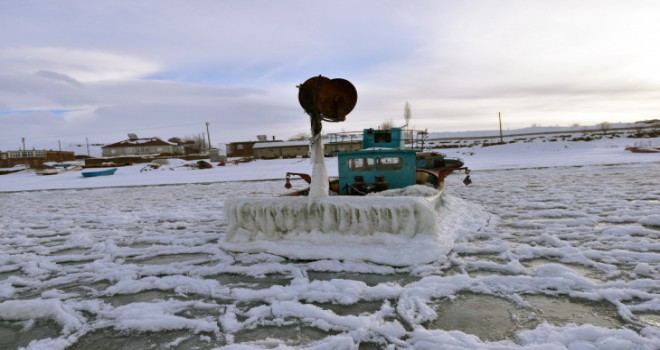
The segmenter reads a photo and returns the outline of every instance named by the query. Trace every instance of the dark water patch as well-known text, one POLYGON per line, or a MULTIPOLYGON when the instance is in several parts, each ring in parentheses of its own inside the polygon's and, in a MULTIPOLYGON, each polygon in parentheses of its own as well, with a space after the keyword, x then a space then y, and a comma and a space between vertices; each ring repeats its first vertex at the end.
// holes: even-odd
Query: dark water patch
POLYGON ((51 289, 57 289, 65 293, 72 293, 87 297, 92 296, 96 296, 99 292, 104 290, 108 288, 111 284, 107 280, 95 281, 88 279, 84 279, 78 280, 72 283, 68 283, 59 285, 55 285, 48 287, 51 289))
POLYGON ((146 265, 166 265, 174 263, 189 262, 195 262, 201 263, 206 262, 210 257, 206 254, 197 253, 195 254, 176 254, 160 255, 148 258, 133 258, 127 259, 127 263, 132 263, 146 265))
POLYGON ((384 344, 372 342, 361 342, 358 346, 358 350, 380 350, 384 348, 385 348, 384 344))
POLYGON ((352 315, 357 316, 364 314, 373 314, 379 310, 383 306, 383 301, 361 301, 357 304, 345 305, 329 303, 313 303, 311 304, 323 309, 331 311, 336 314, 342 316, 352 315))
POLYGON ((90 257, 88 258, 80 259, 80 257, 73 257, 69 260, 55 261, 58 265, 65 267, 70 266, 75 266, 88 264, 94 262, 96 259, 90 257))
POLYGON ((513 303, 505 299, 489 295, 465 294, 459 294, 454 300, 446 299, 438 300, 433 306, 437 314, 437 318, 426 325, 428 329, 456 330, 475 335, 486 341, 496 341, 513 338, 520 324, 529 324, 529 329, 538 324, 528 317, 526 312, 513 303))
MULTIPOLYGON (((640 225, 645 228, 648 229, 656 231, 660 231, 660 225, 653 224, 649 223, 641 223, 640 225)), ((641 232, 638 236, 642 237, 643 236, 647 236, 646 234, 642 233, 641 232)), ((630 235, 633 236, 633 234, 630 235)))
POLYGON ((12 276, 21 276, 22 274, 21 270, 19 269, 17 269, 15 270, 3 272, 0 273, 0 281, 7 279, 12 276))
POLYGON ((285 324, 279 325, 261 325, 251 329, 245 329, 238 332, 234 335, 234 343, 246 343, 265 348, 275 348, 282 344, 290 346, 303 346, 318 341, 327 337, 339 334, 339 332, 329 331, 325 331, 305 324, 302 320, 294 319, 284 320, 285 324))
POLYGON ((67 249, 57 250, 51 251, 50 255, 53 256, 74 255, 78 256, 84 254, 88 252, 88 249, 82 248, 65 248, 67 249))
POLYGON ((148 290, 132 294, 118 294, 106 297, 103 298, 105 302, 110 304, 115 307, 123 306, 128 304, 146 302, 151 302, 155 300, 160 300, 165 301, 171 299, 180 300, 184 300, 186 299, 177 294, 170 292, 159 290, 148 290))
POLYGON ((265 289, 275 285, 286 286, 290 284, 292 280, 291 276, 280 274, 268 274, 263 277, 256 277, 237 274, 227 274, 222 274, 207 276, 204 278, 217 280, 222 286, 228 286, 234 288, 244 288, 265 289))
POLYGON ((56 322, 48 320, 26 321, 8 321, 0 320, 0 349, 15 349, 27 347, 32 341, 42 339, 55 338, 59 336, 62 329, 56 322))
POLYGON ((601 272, 595 269, 581 265, 561 262, 559 258, 558 259, 544 258, 535 258, 537 259, 523 260, 519 262, 526 267, 535 270, 539 267, 543 265, 550 264, 559 264, 566 267, 576 273, 595 283, 601 283, 609 279, 601 272))
POLYGON ((636 313, 637 320, 642 323, 653 327, 660 328, 660 312, 638 312, 640 313, 636 313))
POLYGON ((223 339, 219 339, 214 333, 203 333, 195 334, 188 330, 170 330, 159 332, 133 332, 121 331, 110 328, 106 328, 90 332, 84 335, 75 343, 67 348, 67 350, 114 350, 118 349, 127 350, 166 349, 210 349, 226 345, 223 339))
MULTIPOLYGON (((208 319, 211 317, 217 319, 226 313, 227 308, 228 304, 216 304, 211 306, 207 305, 203 306, 195 306, 191 308, 183 310, 174 315, 190 319, 208 319)), ((215 303, 212 301, 203 301, 209 303, 215 303)))
POLYGON ((134 242, 127 245, 118 244, 118 246, 124 246, 136 249, 151 248, 159 247, 166 248, 170 246, 167 244, 161 244, 153 242, 147 242, 141 241, 139 242, 134 242))
POLYGON ((530 303, 533 309, 537 310, 539 319, 554 325, 563 326, 572 323, 580 325, 585 324, 589 324, 606 328, 622 328, 624 324, 618 315, 616 307, 609 302, 601 301, 596 302, 594 301, 575 299, 566 297, 556 297, 540 295, 528 295, 523 297, 526 301, 530 303))
POLYGON ((67 241, 67 237, 59 237, 58 235, 58 237, 46 240, 40 240, 37 244, 43 247, 49 247, 47 248, 53 247, 57 247, 62 245, 67 241))
POLYGON ((387 275, 371 273, 361 273, 339 272, 324 272, 308 271, 308 277, 310 282, 315 280, 324 281, 329 281, 335 279, 351 280, 364 282, 368 286, 375 286, 381 283, 394 283, 403 286, 420 280, 420 278, 412 276, 408 274, 387 274, 387 275))

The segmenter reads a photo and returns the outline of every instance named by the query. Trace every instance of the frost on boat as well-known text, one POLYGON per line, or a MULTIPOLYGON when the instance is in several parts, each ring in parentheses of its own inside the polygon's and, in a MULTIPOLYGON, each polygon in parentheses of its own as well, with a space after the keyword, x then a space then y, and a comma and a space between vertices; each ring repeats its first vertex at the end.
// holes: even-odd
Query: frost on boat
MULTIPOLYGON (((321 135, 321 121, 342 122, 357 102, 357 94, 351 83, 342 79, 330 79, 320 76, 308 80, 299 87, 299 100, 305 111, 310 115, 312 127, 310 151, 313 175, 288 173, 285 187, 290 188, 290 176, 299 176, 309 183, 309 187, 278 198, 246 198, 230 199, 225 202, 225 216, 228 226, 225 242, 228 249, 257 251, 262 250, 274 252, 274 245, 266 242, 286 241, 290 249, 292 242, 317 242, 317 246, 298 247, 315 250, 309 257, 329 257, 337 255, 324 248, 332 247, 345 251, 350 247, 338 247, 337 244, 369 244, 372 250, 374 243, 383 244, 396 242, 395 246, 405 245, 412 237, 426 236, 439 241, 439 223, 438 210, 445 177, 455 171, 467 170, 460 159, 446 157, 439 153, 423 153, 413 145, 406 145, 406 139, 418 141, 425 134, 399 128, 384 130, 365 129, 362 134, 362 149, 337 153, 339 178, 329 181, 325 167, 324 150, 321 135), (318 252, 328 251, 324 256, 318 252), (249 249, 244 248, 252 241, 249 249)), ((469 184, 469 175, 464 182, 469 184)))
POLYGON ((257 233, 263 233, 261 237, 271 240, 281 239, 287 232, 308 233, 314 232, 327 233, 349 233, 357 235, 371 235, 378 232, 392 233, 410 236, 420 233, 437 233, 437 217, 434 201, 441 192, 437 191, 436 195, 430 198, 412 197, 390 197, 368 196, 364 197, 332 196, 314 199, 305 197, 260 198, 235 199, 227 202, 226 207, 229 234, 228 239, 235 239, 237 233, 247 234, 253 239, 257 233))

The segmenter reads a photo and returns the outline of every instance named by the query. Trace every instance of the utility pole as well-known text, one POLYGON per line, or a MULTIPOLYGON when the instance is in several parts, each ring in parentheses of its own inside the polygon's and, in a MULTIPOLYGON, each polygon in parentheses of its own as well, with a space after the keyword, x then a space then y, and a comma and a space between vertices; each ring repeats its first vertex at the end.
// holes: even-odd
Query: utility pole
POLYGON ((208 141, 208 147, 209 149, 213 148, 211 144, 211 142, 209 130, 209 122, 206 122, 207 135, 208 141))
POLYGON ((61 143, 59 139, 58 141, 58 150, 59 150, 57 158, 60 163, 62 162, 62 156, 61 151, 62 153, 61 147, 61 143))
POLYGON ((22 144, 23 148, 22 155, 23 156, 26 169, 28 168, 27 157, 25 142, 25 138, 23 136, 22 139, 22 144))
POLYGON ((86 137, 86 141, 87 153, 88 157, 90 157, 90 151, 89 146, 88 137, 86 137))
POLYGON ((500 143, 504 144, 503 140, 502 127, 501 115, 501 112, 498 112, 499 118, 500 137, 500 143))

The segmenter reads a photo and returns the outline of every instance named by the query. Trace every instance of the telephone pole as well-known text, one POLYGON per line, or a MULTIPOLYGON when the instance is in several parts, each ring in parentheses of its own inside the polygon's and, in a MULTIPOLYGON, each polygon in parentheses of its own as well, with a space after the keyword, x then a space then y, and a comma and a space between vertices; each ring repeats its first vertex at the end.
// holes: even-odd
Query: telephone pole
POLYGON ((22 155, 24 159, 26 170, 28 167, 27 156, 25 143, 25 139, 26 138, 22 137, 22 144, 23 148, 22 155))
POLYGON ((502 127, 501 115, 501 112, 498 112, 499 117, 499 121, 500 137, 500 143, 504 144, 503 140, 502 127))
POLYGON ((209 130, 209 122, 206 122, 207 135, 208 141, 208 147, 209 149, 213 148, 211 144, 211 142, 209 130))

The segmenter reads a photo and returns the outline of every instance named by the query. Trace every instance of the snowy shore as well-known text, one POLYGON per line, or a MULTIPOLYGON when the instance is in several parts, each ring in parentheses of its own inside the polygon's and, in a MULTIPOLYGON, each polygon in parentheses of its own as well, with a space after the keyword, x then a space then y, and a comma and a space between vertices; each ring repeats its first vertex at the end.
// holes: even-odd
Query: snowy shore
MULTIPOLYGON (((137 164, 119 168, 115 175, 95 178, 82 178, 80 171, 65 172, 54 176, 39 176, 33 172, 21 172, 0 176, 0 192, 36 190, 133 186, 240 181, 253 181, 283 179, 287 171, 294 172, 311 173, 310 159, 291 159, 257 160, 249 163, 229 164, 225 166, 216 166, 212 169, 196 170, 183 166, 186 162, 175 160, 169 165, 156 170, 140 172, 147 164, 137 164)), ((588 142, 581 141, 573 142, 566 141, 550 142, 543 142, 539 140, 529 143, 522 142, 490 147, 476 147, 445 149, 436 149, 448 156, 462 158, 471 170, 489 170, 592 165, 641 163, 660 161, 660 154, 634 154, 624 149, 634 143, 634 139, 623 138, 605 139, 588 142)), ((326 158, 326 165, 329 176, 337 176, 337 165, 336 158, 326 158)), ((660 138, 644 140, 660 144, 660 138)))

